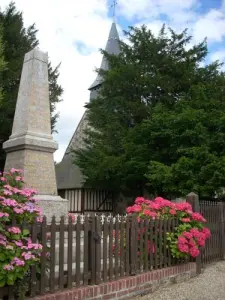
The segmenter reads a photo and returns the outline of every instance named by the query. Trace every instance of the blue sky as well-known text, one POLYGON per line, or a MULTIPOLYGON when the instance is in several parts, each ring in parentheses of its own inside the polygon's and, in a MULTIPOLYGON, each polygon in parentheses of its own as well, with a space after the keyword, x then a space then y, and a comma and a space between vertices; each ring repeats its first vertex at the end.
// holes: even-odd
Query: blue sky
MULTIPOLYGON (((50 60, 54 66, 61 62, 60 75, 59 80, 64 89, 63 102, 56 107, 60 114, 57 126, 58 133, 54 137, 59 145, 59 149, 55 154, 55 160, 60 161, 76 127, 84 112, 84 105, 89 99, 88 88, 95 78, 94 68, 100 66, 101 58, 98 48, 104 48, 112 21, 112 10, 110 6, 114 0, 84 0, 80 1, 70 0, 14 0, 18 9, 23 11, 25 25, 27 26, 35 22, 38 30, 38 36, 40 43, 40 49, 48 52, 50 60)), ((118 30, 122 36, 122 30, 127 29, 129 25, 138 26, 145 23, 156 35, 163 23, 178 31, 188 28, 193 37, 192 44, 199 43, 207 36, 209 51, 207 63, 217 59, 225 61, 225 0, 117 0, 116 18, 118 30)), ((1 0, 0 6, 4 9, 10 2, 10 0, 1 0)))

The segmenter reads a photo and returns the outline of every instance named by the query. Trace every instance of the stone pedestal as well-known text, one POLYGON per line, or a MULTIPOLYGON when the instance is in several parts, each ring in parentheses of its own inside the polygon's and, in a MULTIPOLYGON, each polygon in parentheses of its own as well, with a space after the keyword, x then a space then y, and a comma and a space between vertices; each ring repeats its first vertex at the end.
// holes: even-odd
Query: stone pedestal
POLYGON ((56 218, 57 222, 59 222, 61 216, 68 216, 68 212, 69 208, 68 204, 68 200, 64 199, 59 196, 43 195, 37 195, 36 194, 35 199, 37 199, 38 206, 42 208, 43 213, 47 216, 49 222, 50 220, 50 218, 54 215, 56 218))
POLYGON ((5 168, 6 171, 12 168, 22 169, 24 172, 24 179, 27 187, 32 187, 38 191, 40 200, 40 205, 43 209, 44 214, 52 215, 57 212, 63 214, 68 212, 67 206, 67 201, 57 196, 57 189, 53 154, 58 147, 57 143, 53 139, 51 134, 50 111, 48 75, 48 55, 35 48, 25 55, 14 118, 12 133, 8 141, 3 144, 3 147, 7 153, 5 168))

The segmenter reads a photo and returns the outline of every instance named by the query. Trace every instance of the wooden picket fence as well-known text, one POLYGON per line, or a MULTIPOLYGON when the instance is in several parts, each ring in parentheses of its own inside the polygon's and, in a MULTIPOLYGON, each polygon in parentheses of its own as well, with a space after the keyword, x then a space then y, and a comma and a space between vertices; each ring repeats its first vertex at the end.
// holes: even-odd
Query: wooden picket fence
MULTIPOLYGON (((177 219, 169 220, 141 220, 139 223, 134 217, 126 216, 100 216, 94 215, 90 216, 78 215, 77 220, 73 223, 71 218, 67 221, 62 217, 58 223, 54 216, 50 223, 44 218, 42 223, 36 223, 29 227, 32 234, 32 242, 40 241, 43 245, 43 250, 39 266, 33 267, 29 275, 29 291, 28 296, 33 297, 66 289, 90 285, 97 285, 101 283, 116 280, 123 277, 135 275, 144 272, 168 267, 179 264, 184 262, 171 257, 167 235, 168 232, 173 232, 179 221, 177 219)), ((210 200, 199 200, 197 194, 191 193, 187 196, 186 201, 192 204, 194 210, 202 213, 208 221, 207 226, 211 229, 212 236, 206 243, 206 247, 202 250, 201 257, 196 258, 197 272, 200 273, 202 267, 209 263, 220 260, 225 258, 225 202, 210 200)), ((0 299, 13 299, 13 288, 0 288, 0 299)))
MULTIPOLYGON (((169 249, 167 239, 167 232, 172 232, 178 223, 178 220, 158 220, 154 221, 144 220, 138 223, 136 219, 124 216, 112 217, 94 216, 90 217, 86 216, 84 217, 78 216, 74 224, 71 219, 66 223, 63 216, 58 224, 54 217, 49 225, 45 218, 41 224, 35 223, 32 227, 32 238, 33 242, 39 241, 44 245, 40 265, 40 274, 38 275, 35 268, 32 268, 30 276, 30 287, 29 296, 33 297, 39 295, 50 293, 60 290, 89 285, 94 285, 109 281, 116 280, 122 277, 134 275, 147 271, 171 266, 183 262, 172 258, 169 249)), ((7 288, 1 290, 2 295, 8 293, 7 288)))
POLYGON ((213 262, 225 259, 225 201, 218 201, 214 199, 208 200, 200 200, 200 212, 203 214, 207 221, 207 225, 211 231, 212 237, 206 241, 206 244, 202 251, 201 257, 201 261, 203 266, 213 262))

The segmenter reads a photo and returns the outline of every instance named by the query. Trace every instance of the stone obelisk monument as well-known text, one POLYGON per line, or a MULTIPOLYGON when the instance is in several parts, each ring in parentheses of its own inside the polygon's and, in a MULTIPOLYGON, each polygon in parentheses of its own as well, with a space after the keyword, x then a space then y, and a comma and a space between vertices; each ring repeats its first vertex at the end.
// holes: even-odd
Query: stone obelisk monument
POLYGON ((39 194, 36 198, 40 200, 39 204, 42 208, 45 215, 49 216, 53 215, 59 216, 68 213, 68 201, 57 196, 57 189, 53 154, 58 147, 57 143, 53 139, 51 134, 50 113, 49 91, 48 78, 48 54, 35 49, 25 55, 21 78, 14 118, 12 133, 8 140, 2 145, 7 154, 6 158, 5 171, 15 167, 24 171, 24 179, 27 187, 31 187, 37 190, 39 194))

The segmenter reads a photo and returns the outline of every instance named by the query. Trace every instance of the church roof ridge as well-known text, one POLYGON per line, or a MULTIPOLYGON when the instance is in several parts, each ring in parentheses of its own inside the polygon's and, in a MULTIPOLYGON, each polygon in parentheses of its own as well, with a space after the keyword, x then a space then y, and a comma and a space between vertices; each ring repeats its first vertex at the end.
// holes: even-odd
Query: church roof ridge
MULTIPOLYGON (((120 51, 119 40, 119 35, 117 29, 117 27, 115 21, 113 21, 111 27, 107 41, 105 49, 106 52, 110 54, 118 55, 120 51)), ((101 75, 99 73, 91 86, 90 85, 89 90, 95 89, 97 87, 101 84, 103 80, 101 75)), ((106 70, 110 69, 109 68, 108 62, 105 56, 103 56, 101 64, 100 69, 106 70)))

